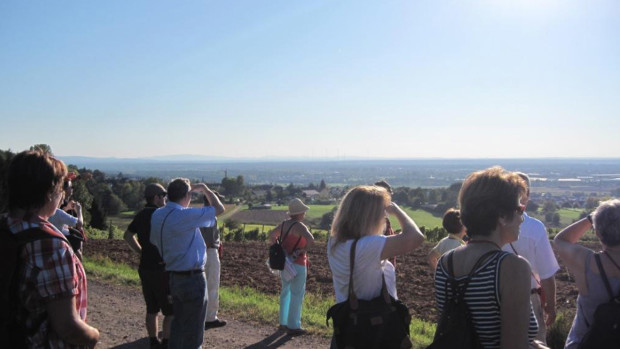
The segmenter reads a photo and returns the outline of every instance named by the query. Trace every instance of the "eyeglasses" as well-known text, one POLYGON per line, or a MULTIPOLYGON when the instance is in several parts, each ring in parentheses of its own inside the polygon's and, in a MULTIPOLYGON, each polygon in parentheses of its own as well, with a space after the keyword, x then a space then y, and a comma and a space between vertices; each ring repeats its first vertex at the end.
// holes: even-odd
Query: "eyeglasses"
POLYGON ((157 194, 159 197, 164 197, 168 194, 165 192, 164 192, 157 194))
POLYGON ((527 206, 523 205, 520 204, 515 210, 521 215, 523 215, 525 211, 526 207, 527 206))

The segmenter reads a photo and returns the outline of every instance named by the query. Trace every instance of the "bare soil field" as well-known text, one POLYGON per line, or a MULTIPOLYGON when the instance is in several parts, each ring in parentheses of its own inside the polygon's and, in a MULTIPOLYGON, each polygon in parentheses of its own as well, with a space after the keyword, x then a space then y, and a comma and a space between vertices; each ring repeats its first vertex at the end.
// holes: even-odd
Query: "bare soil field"
MULTIPOLYGON (((262 242, 248 241, 246 242, 225 242, 222 257, 222 267, 221 282, 223 286, 248 286, 268 294, 279 294, 279 279, 268 271, 266 264, 268 245, 262 242)), ((429 242, 422 247, 407 255, 397 258, 397 284, 398 296, 409 308, 412 316, 428 321, 435 322, 438 316, 435 306, 433 290, 433 278, 426 263, 426 256, 432 246, 429 242)), ((333 294, 331 274, 327 260, 325 243, 317 242, 310 251, 309 255, 310 263, 307 285, 307 292, 329 296, 333 294)), ((136 268, 139 262, 138 255, 131 251, 123 240, 89 240, 85 245, 85 254, 101 254, 107 256, 114 261, 130 264, 136 268)), ((574 281, 563 266, 556 276, 558 312, 565 312, 574 315, 577 291, 574 281)), ((591 244, 591 248, 600 248, 595 244, 591 244)))

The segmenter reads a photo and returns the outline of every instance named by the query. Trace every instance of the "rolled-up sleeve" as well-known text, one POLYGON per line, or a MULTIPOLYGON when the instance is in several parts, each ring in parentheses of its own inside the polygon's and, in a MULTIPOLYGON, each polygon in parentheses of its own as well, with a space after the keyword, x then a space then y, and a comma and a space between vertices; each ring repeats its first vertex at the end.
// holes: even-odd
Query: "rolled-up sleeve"
POLYGON ((188 208, 182 211, 183 218, 182 223, 185 227, 185 229, 191 229, 197 227, 211 227, 215 225, 216 221, 215 208, 212 206, 206 206, 199 208, 188 208))

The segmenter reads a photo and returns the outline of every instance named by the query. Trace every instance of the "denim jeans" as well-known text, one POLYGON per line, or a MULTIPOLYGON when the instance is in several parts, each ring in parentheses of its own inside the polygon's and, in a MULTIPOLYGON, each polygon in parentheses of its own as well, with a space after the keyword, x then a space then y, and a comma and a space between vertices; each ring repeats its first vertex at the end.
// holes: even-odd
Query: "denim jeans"
POLYGON ((169 348, 174 349, 178 349, 201 348, 203 343, 207 296, 206 293, 206 280, 204 272, 191 275, 182 275, 174 273, 170 273, 170 288, 173 301, 173 305, 174 317, 171 324, 171 332, 169 340, 169 348))
POLYGON ((302 306, 305 290, 307 271, 306 267, 297 264, 293 264, 297 274, 291 281, 285 281, 281 276, 282 288, 280 298, 280 304, 279 321, 281 325, 285 325, 290 329, 301 329, 301 318, 302 306))

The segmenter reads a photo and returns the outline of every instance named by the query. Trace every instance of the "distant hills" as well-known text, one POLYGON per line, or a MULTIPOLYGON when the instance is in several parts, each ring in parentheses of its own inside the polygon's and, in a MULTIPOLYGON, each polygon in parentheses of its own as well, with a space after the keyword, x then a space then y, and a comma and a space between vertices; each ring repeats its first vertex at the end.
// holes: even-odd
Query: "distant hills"
POLYGON ((379 179, 385 179, 395 186, 426 187, 443 187, 465 178, 469 173, 495 165, 499 165, 509 170, 523 171, 534 177, 542 178, 550 183, 559 182, 566 187, 567 183, 559 180, 574 179, 580 183, 600 182, 607 186, 620 186, 620 158, 579 159, 563 158, 527 159, 373 159, 351 158, 342 159, 288 158, 238 158, 192 155, 181 155, 135 158, 102 158, 75 156, 58 156, 67 163, 91 169, 98 169, 109 175, 121 173, 126 176, 145 177, 153 176, 168 179, 180 176, 210 182, 220 182, 225 175, 232 177, 243 175, 247 184, 285 184, 293 183, 297 185, 317 184, 322 180, 331 185, 352 185, 372 183, 379 179))

